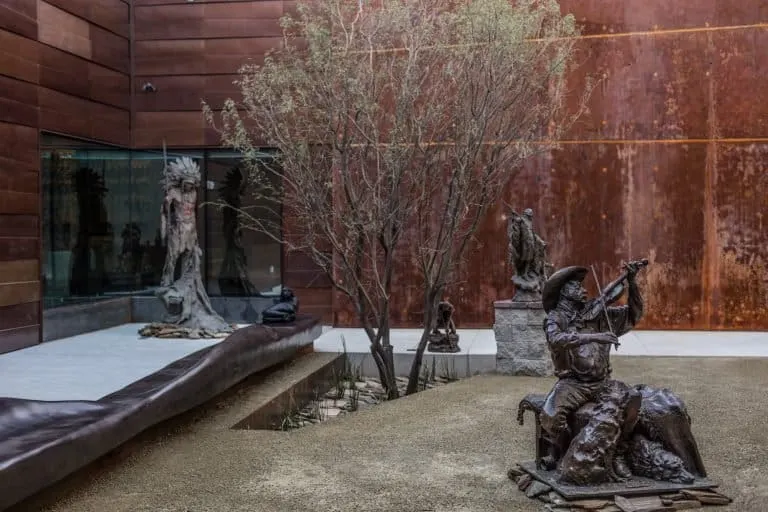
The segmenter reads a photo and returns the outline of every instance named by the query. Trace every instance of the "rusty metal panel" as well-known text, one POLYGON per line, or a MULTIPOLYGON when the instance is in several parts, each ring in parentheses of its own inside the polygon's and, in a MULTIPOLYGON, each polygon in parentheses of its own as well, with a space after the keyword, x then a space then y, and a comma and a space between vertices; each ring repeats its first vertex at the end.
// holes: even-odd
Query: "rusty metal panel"
POLYGON ((768 8, 763 0, 620 0, 560 0, 561 12, 573 14, 582 27, 583 34, 591 35, 649 31, 736 26, 751 24, 761 21, 765 21, 768 8))
POLYGON ((768 329, 768 231, 765 224, 768 220, 768 142, 764 143, 718 144, 715 170, 714 209, 715 213, 713 234, 716 258, 712 261, 714 278, 711 309, 711 329, 768 329))

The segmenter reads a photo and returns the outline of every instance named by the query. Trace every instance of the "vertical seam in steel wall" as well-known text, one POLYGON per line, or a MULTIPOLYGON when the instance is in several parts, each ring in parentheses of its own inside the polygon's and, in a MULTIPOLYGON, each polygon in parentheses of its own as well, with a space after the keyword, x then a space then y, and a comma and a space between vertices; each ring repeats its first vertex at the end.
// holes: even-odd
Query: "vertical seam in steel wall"
MULTIPOLYGON (((38 343, 43 343, 43 330, 44 292, 43 259, 43 219, 44 205, 43 197, 42 162, 40 145, 41 133, 38 121, 37 134, 37 143, 36 148, 38 173, 37 177, 38 195, 38 225, 37 230, 38 234, 37 241, 38 271, 38 326, 38 343)), ((39 90, 39 86, 35 83, 36 94, 39 90)), ((38 113, 39 111, 39 97, 38 99, 38 113)))
POLYGON ((129 125, 129 150, 133 149, 135 145, 134 140, 135 108, 134 94, 135 88, 135 17, 134 0, 128 0, 129 12, 129 108, 130 112, 129 125))

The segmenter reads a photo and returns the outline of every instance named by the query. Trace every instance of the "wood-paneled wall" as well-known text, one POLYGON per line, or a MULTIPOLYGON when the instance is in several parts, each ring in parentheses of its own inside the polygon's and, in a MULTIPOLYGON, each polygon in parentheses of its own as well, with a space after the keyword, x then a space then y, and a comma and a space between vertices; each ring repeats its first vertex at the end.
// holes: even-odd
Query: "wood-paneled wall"
POLYGON ((129 6, 126 0, 6 0, 0 4, 0 353, 39 343, 41 334, 40 227, 40 176, 39 131, 45 130, 122 145, 129 145, 130 114, 130 77, 129 6))
MULTIPOLYGON (((220 142, 218 134, 206 126, 201 114, 201 100, 205 99, 213 108, 220 108, 226 98, 238 98, 238 89, 234 84, 239 68, 246 62, 261 62, 266 51, 280 43, 281 30, 278 22, 287 9, 294 8, 295 2, 278 0, 188 2, 184 0, 134 0, 134 32, 135 72, 133 99, 136 112, 132 132, 134 148, 158 148, 164 139, 169 147, 217 146, 220 142), (155 86, 156 92, 144 92, 143 85, 148 82, 155 86)), ((302 311, 322 317, 325 322, 332 322, 331 293, 329 283, 309 258, 302 254, 288 253, 283 258, 283 282, 298 294, 302 311)), ((284 228, 290 229, 292 219, 285 219, 284 228)))

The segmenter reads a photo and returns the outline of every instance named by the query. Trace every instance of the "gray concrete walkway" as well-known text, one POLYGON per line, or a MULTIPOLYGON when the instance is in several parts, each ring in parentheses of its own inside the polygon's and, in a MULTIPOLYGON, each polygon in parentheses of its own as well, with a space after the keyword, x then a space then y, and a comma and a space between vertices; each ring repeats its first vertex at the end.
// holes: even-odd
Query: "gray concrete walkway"
MULTIPOLYGON (((619 356, 669 356, 692 357, 768 357, 768 332, 734 331, 634 331, 620 337, 621 347, 614 353, 619 356)), ((460 376, 464 376, 468 367, 470 374, 494 371, 496 363, 496 345, 493 329, 459 329, 461 351, 455 354, 425 354, 425 365, 430 365, 434 357, 438 371, 458 371, 460 376)), ((322 336, 315 341, 315 350, 322 352, 343 352, 344 345, 354 364, 360 365, 367 376, 377 376, 377 371, 369 353, 370 342, 362 329, 346 328, 326 328, 322 336)), ((398 375, 408 375, 413 354, 421 334, 421 329, 392 329, 391 342, 394 348, 395 370, 398 375)))
MULTIPOLYGON (((216 340, 141 339, 137 332, 144 324, 133 323, 41 344, 25 349, 0 355, 0 396, 41 400, 97 400, 134 382, 193 352, 220 342, 216 340)), ((622 343, 616 355, 621 356, 749 357, 768 357, 768 332, 639 331, 634 331, 620 338, 622 343)), ((430 367, 434 358, 437 372, 462 376, 489 372, 495 369, 496 347, 492 329, 464 329, 459 331, 461 352, 454 354, 425 354, 425 367, 430 367)), ((369 353, 369 343, 362 329, 325 328, 323 335, 314 342, 315 350, 319 352, 342 352, 344 342, 353 364, 360 366, 366 376, 377 376, 377 371, 369 353)), ((416 329, 393 329, 392 334, 397 375, 407 375, 421 331, 416 329)))
POLYGON ((183 340, 148 338, 141 340, 137 331, 146 324, 133 323, 40 344, 21 350, 0 355, 0 396, 38 400, 97 400, 161 369, 171 363, 203 348, 219 343, 221 339, 195 340, 183 340))

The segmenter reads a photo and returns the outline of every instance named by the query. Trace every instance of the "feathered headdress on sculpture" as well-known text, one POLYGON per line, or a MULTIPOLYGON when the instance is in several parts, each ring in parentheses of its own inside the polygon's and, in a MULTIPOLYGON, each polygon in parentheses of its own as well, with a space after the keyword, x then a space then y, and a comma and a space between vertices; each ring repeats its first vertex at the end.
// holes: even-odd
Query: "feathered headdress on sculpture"
POLYGON ((167 164, 164 175, 166 188, 187 181, 194 183, 197 187, 201 180, 201 174, 199 165, 189 157, 181 157, 167 164))

